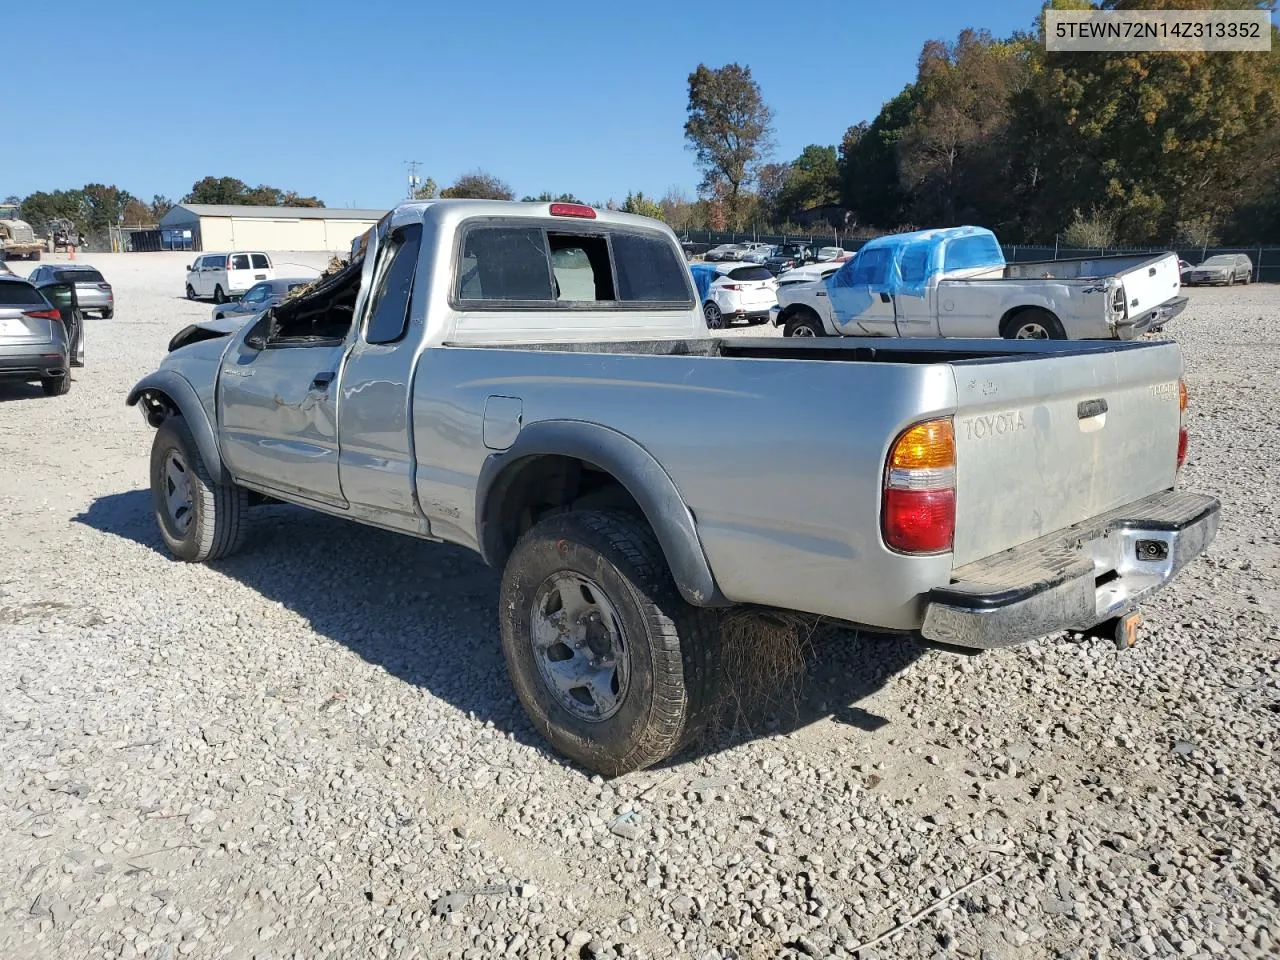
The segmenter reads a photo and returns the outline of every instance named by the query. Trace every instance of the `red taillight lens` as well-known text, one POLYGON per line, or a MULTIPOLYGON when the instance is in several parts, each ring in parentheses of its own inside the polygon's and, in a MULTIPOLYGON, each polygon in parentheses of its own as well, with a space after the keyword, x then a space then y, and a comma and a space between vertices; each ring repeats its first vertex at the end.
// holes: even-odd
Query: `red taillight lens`
POLYGON ((1177 469, 1180 470, 1184 464, 1187 456, 1188 444, 1188 434, 1186 424, 1186 415, 1189 399, 1188 392, 1184 381, 1179 380, 1180 425, 1177 450, 1177 469))
POLYGON ((884 494, 882 504, 882 535, 889 548, 908 553, 937 553, 951 550, 954 541, 956 496, 955 485, 956 451, 953 426, 950 417, 916 424, 901 433, 890 449, 885 468, 884 494))
POLYGON ((550 208, 551 216, 573 217, 587 219, 596 219, 596 209, 584 204, 570 203, 551 203, 550 208))
POLYGON ((950 550, 953 543, 955 523, 955 489, 925 490, 890 489, 884 491, 883 518, 883 533, 886 543, 896 550, 913 553, 936 553, 950 550))
POLYGON ((744 289, 742 285, 738 284, 723 284, 721 288, 724 290, 733 291, 740 291, 744 289))
POLYGON ((51 309, 49 310, 42 310, 24 311, 23 315, 30 318, 56 320, 61 318, 60 312, 51 309))

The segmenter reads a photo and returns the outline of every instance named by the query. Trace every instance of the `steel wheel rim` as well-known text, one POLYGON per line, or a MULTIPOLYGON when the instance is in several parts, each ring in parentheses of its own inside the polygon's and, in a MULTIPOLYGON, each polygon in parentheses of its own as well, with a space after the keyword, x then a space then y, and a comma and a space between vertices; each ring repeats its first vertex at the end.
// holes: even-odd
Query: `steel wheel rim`
POLYGON ((811 338, 816 336, 814 330, 806 324, 799 324, 793 328, 791 335, 793 337, 807 337, 811 338))
POLYGON ((625 700, 629 682, 627 651, 620 618, 599 584, 589 578, 570 571, 561 571, 551 575, 538 589, 533 600, 530 637, 533 656, 544 685, 560 705, 574 716, 588 722, 603 722, 617 713, 625 700))
POLYGON ((704 308, 704 315, 708 328, 713 329, 717 329, 721 328, 723 320, 722 313, 715 304, 709 303, 704 308))
POLYGON ((175 450, 168 450, 163 461, 162 487, 167 515, 170 522, 179 535, 185 534, 191 523, 193 512, 193 496, 189 470, 180 453, 175 450))
POLYGON ((1047 329, 1041 324, 1034 322, 1028 322, 1019 327, 1015 336, 1016 339, 1050 339, 1049 334, 1047 329))

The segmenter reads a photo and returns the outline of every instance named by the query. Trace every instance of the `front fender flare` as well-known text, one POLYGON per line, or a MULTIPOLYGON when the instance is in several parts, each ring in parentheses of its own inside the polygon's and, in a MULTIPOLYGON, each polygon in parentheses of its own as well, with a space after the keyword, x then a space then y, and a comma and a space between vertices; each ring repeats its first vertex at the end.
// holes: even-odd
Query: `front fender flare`
POLYGON ((126 399, 126 405, 135 406, 147 395, 158 395, 167 398, 165 406, 173 408, 171 413, 162 415, 157 420, 155 410, 147 404, 142 407, 144 417, 151 426, 158 426, 166 415, 178 414, 183 417, 195 441, 202 459, 209 470, 220 482, 228 483, 232 481, 221 456, 215 432, 194 388, 186 378, 171 370, 159 370, 144 377, 132 388, 126 399))
POLYGON ((509 448, 488 457, 481 468, 476 491, 477 538, 484 560, 497 567, 502 561, 501 536, 496 509, 503 492, 499 483, 505 472, 520 461, 537 456, 566 456, 588 463, 614 477, 636 501, 657 537, 674 580, 683 597, 693 605, 707 607, 731 605, 717 586, 697 533, 694 518, 669 475, 651 454, 630 438, 610 428, 586 421, 553 420, 537 422, 524 427, 509 448))

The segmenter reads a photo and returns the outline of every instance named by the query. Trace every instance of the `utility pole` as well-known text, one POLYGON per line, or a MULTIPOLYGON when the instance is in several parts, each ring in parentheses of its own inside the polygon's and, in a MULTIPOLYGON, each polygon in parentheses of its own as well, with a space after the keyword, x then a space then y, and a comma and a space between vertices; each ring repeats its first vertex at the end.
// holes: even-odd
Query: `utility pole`
POLYGON ((404 161, 408 169, 408 186, 407 199, 414 199, 416 193, 422 182, 418 174, 418 170, 421 164, 418 160, 404 161))

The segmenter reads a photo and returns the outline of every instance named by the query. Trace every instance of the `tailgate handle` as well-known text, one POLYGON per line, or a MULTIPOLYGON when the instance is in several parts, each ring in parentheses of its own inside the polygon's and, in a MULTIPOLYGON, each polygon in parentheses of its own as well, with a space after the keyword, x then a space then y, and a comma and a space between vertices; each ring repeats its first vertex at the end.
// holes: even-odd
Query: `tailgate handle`
POLYGON ((1157 271, 1155 267, 1150 267, 1148 273, 1149 276, 1152 277, 1156 276, 1157 271))
POLYGON ((1104 414, 1108 411, 1108 405, 1105 398, 1097 398, 1083 401, 1078 404, 1077 411, 1078 419, 1083 420, 1104 414))

